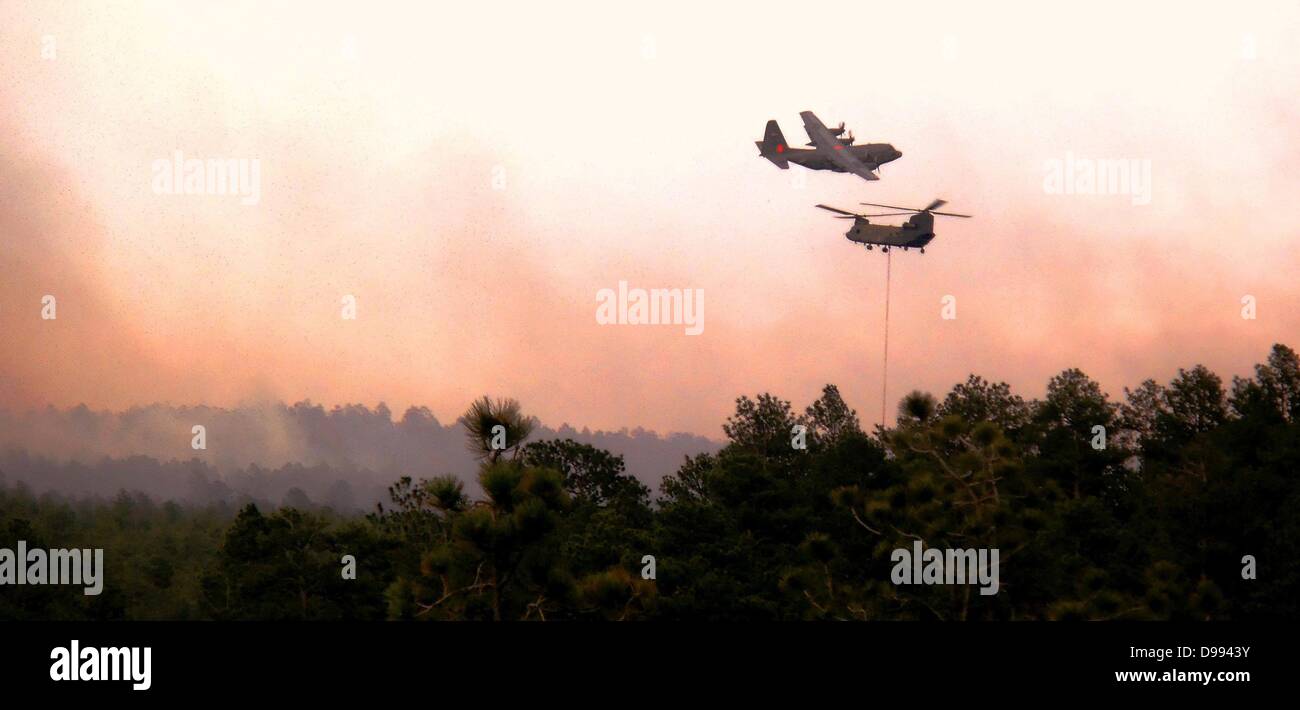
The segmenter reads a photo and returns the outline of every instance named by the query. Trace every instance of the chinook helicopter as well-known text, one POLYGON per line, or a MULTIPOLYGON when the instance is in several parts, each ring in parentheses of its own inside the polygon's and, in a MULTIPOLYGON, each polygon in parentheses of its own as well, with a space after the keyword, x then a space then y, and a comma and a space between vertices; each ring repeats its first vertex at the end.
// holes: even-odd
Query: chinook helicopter
POLYGON ((918 209, 871 203, 859 203, 864 205, 901 211, 875 214, 860 214, 820 204, 816 207, 838 214, 839 219, 853 219, 854 223, 845 236, 851 241, 864 244, 869 251, 876 245, 880 245, 882 252, 888 252, 891 247, 902 247, 905 251, 916 246, 923 255, 926 246, 935 236, 933 229, 933 215, 963 218, 972 217, 967 215, 935 211, 947 202, 941 199, 937 199, 925 208, 918 209), (907 221, 898 226, 870 224, 868 217, 911 215, 907 221))

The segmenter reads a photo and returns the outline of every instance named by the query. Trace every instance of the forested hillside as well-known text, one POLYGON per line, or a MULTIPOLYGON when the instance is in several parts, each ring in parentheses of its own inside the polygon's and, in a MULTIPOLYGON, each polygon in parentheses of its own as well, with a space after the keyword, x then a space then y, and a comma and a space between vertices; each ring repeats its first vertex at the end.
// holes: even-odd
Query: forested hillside
POLYGON ((105 593, 83 597, 80 587, 0 587, 0 618, 632 620, 815 619, 1013 620, 1018 619, 1297 619, 1300 586, 1300 360, 1292 349, 1277 344, 1252 377, 1225 382, 1202 366, 1185 369, 1169 383, 1146 382, 1114 399, 1078 369, 1052 377, 1041 400, 1026 401, 1005 386, 972 376, 941 397, 914 391, 901 401, 895 428, 867 432, 833 385, 803 410, 771 394, 738 398, 721 451, 689 457, 653 492, 625 471, 622 457, 570 439, 533 437, 533 423, 513 401, 480 400, 463 417, 465 439, 478 462, 479 495, 451 475, 393 481, 386 502, 364 517, 311 503, 274 506, 254 500, 182 505, 125 492, 110 500, 72 500, 7 483, 0 490, 0 546, 105 548, 105 593), (902 586, 891 581, 891 553, 919 541, 931 548, 995 548, 1001 552, 999 591, 986 596, 970 585, 902 586), (356 560, 356 579, 345 579, 345 555, 356 560))

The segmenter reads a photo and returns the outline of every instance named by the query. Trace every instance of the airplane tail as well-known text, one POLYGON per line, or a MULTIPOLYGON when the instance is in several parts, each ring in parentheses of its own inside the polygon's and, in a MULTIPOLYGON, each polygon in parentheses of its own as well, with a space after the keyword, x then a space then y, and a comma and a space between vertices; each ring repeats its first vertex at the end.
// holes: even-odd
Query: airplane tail
POLYGON ((760 155, 766 158, 782 169, 788 169, 789 162, 783 155, 789 147, 775 119, 767 122, 764 138, 762 141, 756 141, 756 145, 760 151, 760 155))

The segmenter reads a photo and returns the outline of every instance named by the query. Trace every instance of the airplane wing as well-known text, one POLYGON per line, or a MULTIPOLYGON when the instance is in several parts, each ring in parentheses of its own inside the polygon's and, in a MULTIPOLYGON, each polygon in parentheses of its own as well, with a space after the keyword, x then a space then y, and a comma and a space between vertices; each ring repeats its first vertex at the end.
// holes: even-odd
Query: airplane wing
POLYGON ((833 138, 824 124, 812 111, 804 111, 800 113, 805 129, 810 139, 816 147, 823 147, 823 143, 829 144, 834 142, 833 138))
POLYGON ((853 156, 851 151, 845 149, 844 145, 834 138, 819 118, 812 111, 805 111, 800 114, 809 137, 819 152, 823 152, 829 160, 844 171, 853 173, 867 180, 873 181, 880 179, 872 172, 878 166, 865 163, 853 156))
POLYGON ((879 178, 868 165, 859 162, 857 166, 849 170, 851 172, 866 180, 871 181, 879 180, 879 178))

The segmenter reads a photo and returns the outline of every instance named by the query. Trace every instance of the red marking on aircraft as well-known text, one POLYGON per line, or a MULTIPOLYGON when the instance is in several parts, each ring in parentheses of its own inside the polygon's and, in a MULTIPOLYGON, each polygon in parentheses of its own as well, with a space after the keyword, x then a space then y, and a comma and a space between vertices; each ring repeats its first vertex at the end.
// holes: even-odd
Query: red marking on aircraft
POLYGON ((783 153, 786 147, 782 144, 778 144, 777 148, 777 152, 779 153, 783 153))

